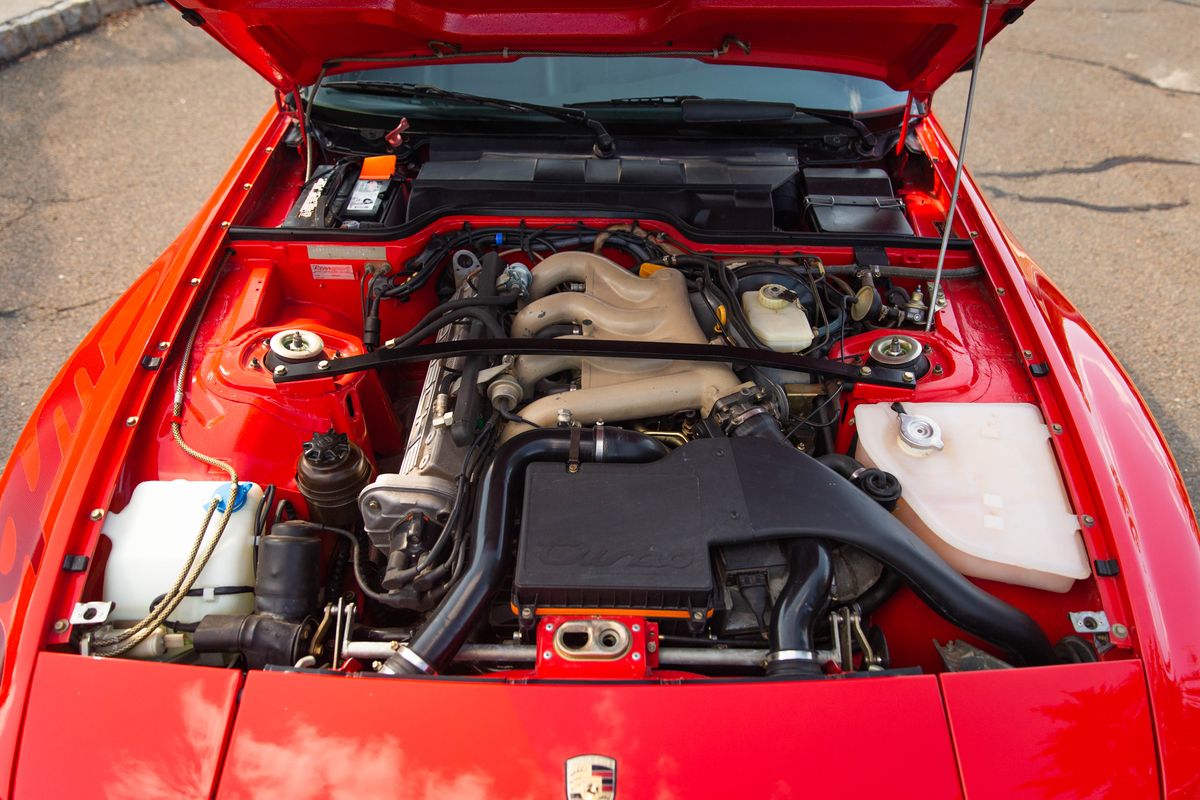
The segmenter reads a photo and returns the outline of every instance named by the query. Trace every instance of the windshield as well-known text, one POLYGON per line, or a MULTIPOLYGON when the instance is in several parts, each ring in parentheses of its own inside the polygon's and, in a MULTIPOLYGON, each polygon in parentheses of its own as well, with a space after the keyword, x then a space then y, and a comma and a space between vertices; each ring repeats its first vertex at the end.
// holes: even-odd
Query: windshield
POLYGON ((838 111, 871 112, 903 106, 906 95, 876 80, 825 72, 781 68, 707 63, 691 59, 643 57, 531 57, 503 63, 458 63, 389 68, 349 73, 330 80, 345 81, 360 80, 429 85, 453 91, 554 106, 632 98, 685 97, 784 102, 803 107, 838 111))

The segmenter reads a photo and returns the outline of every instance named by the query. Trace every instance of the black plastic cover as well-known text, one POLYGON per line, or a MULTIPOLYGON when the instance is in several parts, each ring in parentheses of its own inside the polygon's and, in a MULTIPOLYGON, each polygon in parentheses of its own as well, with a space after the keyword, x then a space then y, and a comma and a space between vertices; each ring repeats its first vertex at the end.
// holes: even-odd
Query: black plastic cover
POLYGON ((697 535, 700 511, 698 478, 670 466, 580 463, 577 473, 571 473, 561 464, 536 463, 528 468, 515 578, 518 606, 606 608, 687 609, 708 607, 715 586, 707 543, 697 535))
POLYGON ((805 210, 814 229, 824 232, 888 234, 911 236, 913 231, 906 218, 902 202, 894 196, 891 181, 883 169, 843 168, 807 168, 802 171, 805 187, 805 210))
POLYGON ((560 603, 585 607, 701 607, 700 594, 713 586, 710 550, 714 546, 783 539, 813 539, 855 546, 889 566, 933 609, 950 622, 1005 649, 1020 664, 1053 664, 1053 649, 1039 625, 1026 614, 978 588, 951 567, 889 512, 832 469, 784 444, 757 437, 693 440, 651 464, 588 464, 572 475, 561 465, 532 464, 527 472, 524 512, 514 584, 518 605, 550 606, 560 603))
POLYGON ((774 193, 792 183, 797 171, 795 158, 768 151, 753 159, 627 157, 603 159, 550 155, 462 158, 425 162, 412 185, 407 214, 409 221, 436 210, 446 212, 455 208, 519 208, 525 210, 550 207, 609 208, 655 210, 672 215, 696 227, 714 230, 774 230, 776 217, 774 193))

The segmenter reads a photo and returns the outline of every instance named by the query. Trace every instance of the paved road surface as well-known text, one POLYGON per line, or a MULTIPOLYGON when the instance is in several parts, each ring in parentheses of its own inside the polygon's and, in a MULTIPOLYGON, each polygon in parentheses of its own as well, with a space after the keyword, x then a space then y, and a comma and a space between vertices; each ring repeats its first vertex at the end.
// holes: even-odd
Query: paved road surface
MULTIPOLYGON (((1041 0, 985 53, 968 163, 1011 228, 1102 333, 1144 391, 1180 461, 1193 498, 1200 497, 1200 120, 1200 53, 1193 41, 1200 26, 1200 0, 1041 0)), ((205 198, 271 100, 268 85, 166 7, 152 6, 0 71, 0 457, 5 458, 44 387, 80 338, 118 294, 169 242, 205 198)), ((967 80, 959 75, 934 103, 947 128, 957 129, 967 80)))

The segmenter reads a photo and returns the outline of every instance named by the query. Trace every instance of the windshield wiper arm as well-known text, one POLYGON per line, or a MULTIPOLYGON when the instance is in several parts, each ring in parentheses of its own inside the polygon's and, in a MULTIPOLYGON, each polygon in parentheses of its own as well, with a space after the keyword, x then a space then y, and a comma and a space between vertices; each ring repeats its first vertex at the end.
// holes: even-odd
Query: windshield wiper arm
POLYGON ((599 158, 610 158, 616 156, 616 148, 614 139, 599 121, 591 118, 583 109, 559 106, 549 106, 446 90, 436 86, 376 81, 339 81, 324 83, 325 87, 382 94, 391 96, 441 99, 479 106, 496 108, 505 110, 537 113, 564 121, 585 126, 592 131, 595 138, 594 151, 599 158))

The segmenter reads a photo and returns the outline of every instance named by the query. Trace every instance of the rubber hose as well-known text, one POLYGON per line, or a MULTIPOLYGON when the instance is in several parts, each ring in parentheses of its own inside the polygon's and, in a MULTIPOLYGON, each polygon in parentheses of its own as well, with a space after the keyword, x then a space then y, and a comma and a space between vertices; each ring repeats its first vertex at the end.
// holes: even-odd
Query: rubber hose
POLYGON ((833 574, 831 558, 825 546, 813 540, 797 540, 787 543, 789 577, 773 609, 770 630, 770 649, 772 656, 768 661, 767 674, 773 676, 817 676, 823 673, 816 659, 814 628, 823 617, 828 605, 833 574))
POLYGON ((866 468, 862 463, 850 456, 839 453, 829 453, 816 458, 819 462, 830 468, 849 481, 853 481, 856 473, 866 468))
POLYGON ((885 565, 879 577, 874 584, 852 601, 849 605, 856 610, 862 618, 867 618, 874 614, 899 589, 903 582, 899 575, 885 565))

